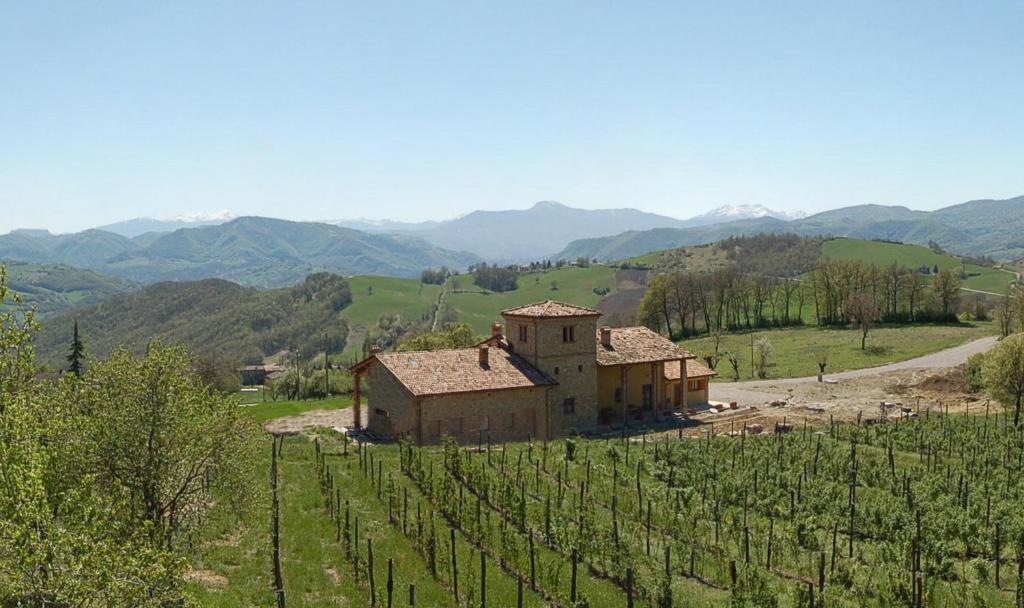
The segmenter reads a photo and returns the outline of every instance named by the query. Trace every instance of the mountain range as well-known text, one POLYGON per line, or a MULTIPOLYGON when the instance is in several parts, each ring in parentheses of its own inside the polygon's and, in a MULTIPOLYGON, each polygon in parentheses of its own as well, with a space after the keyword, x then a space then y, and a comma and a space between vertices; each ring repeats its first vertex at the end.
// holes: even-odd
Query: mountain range
POLYGON ((734 236, 762 233, 790 233, 807 236, 843 236, 855 238, 897 241, 916 244, 936 243, 952 253, 969 256, 988 256, 1005 262, 1024 257, 1024 196, 1002 200, 976 200, 932 211, 919 211, 900 206, 862 205, 831 210, 804 218, 785 221, 772 217, 741 220, 687 228, 665 228, 630 231, 611 236, 577 240, 558 253, 555 258, 573 259, 583 257, 605 260, 619 260, 663 249, 707 243, 734 236))
POLYGON ((472 254, 443 250, 411 235, 372 234, 326 224, 251 217, 243 217, 222 224, 183 229, 161 235, 145 234, 134 239, 95 229, 69 235, 53 235, 44 231, 16 231, 0 237, 0 260, 17 260, 35 263, 73 265, 142 283, 220 278, 248 286, 275 287, 293 284, 312 272, 328 271, 344 274, 375 274, 404 277, 419 276, 422 269, 440 267, 463 268, 480 260, 472 254))
POLYGON ((683 228, 714 224, 731 220, 762 217, 789 219, 793 216, 757 205, 725 206, 705 214, 684 220, 629 208, 589 210, 571 207, 555 201, 541 201, 526 210, 478 211, 450 220, 418 223, 360 220, 338 221, 339 225, 374 232, 411 233, 439 247, 472 252, 484 259, 496 262, 528 262, 552 257, 574 240, 615 235, 625 231, 641 231, 662 228, 683 228))
POLYGON ((211 225, 219 225, 236 218, 229 210, 221 210, 209 213, 188 213, 169 219, 158 219, 147 217, 134 218, 98 227, 97 230, 113 233, 133 239, 151 232, 156 234, 170 232, 180 229, 211 225))

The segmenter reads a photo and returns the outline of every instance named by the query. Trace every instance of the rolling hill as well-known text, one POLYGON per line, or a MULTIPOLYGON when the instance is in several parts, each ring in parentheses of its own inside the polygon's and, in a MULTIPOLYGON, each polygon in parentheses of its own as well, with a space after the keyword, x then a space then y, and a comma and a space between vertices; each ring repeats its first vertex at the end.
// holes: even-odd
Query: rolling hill
POLYGON ((344 349, 348 335, 348 328, 341 312, 351 303, 350 287, 343 277, 319 272, 293 287, 263 291, 218 279, 189 282, 168 282, 151 285, 131 293, 116 295, 103 303, 46 319, 37 341, 38 362, 57 368, 63 366, 67 347, 70 343, 73 324, 77 319, 89 356, 102 358, 121 345, 140 353, 153 338, 187 345, 193 352, 212 355, 234 362, 270 356, 282 350, 294 348, 308 357, 323 350, 325 332, 333 353, 344 349))
POLYGON ((58 264, 32 264, 14 261, 0 261, 8 273, 8 286, 23 299, 19 308, 34 308, 42 318, 77 307, 97 304, 112 296, 135 289, 137 285, 129 281, 106 276, 96 272, 58 264))
POLYGON ((714 242, 729 236, 785 232, 807 236, 843 236, 868 240, 880 239, 925 245, 932 240, 957 255, 987 256, 1006 261, 1024 257, 1024 196, 1005 200, 976 200, 930 212, 913 210, 897 206, 865 205, 841 208, 786 222, 769 217, 717 224, 708 227, 675 229, 669 228, 624 232, 611 236, 574 241, 554 257, 570 259, 582 256, 607 260, 624 259, 663 249, 714 242))
POLYGON ((741 219, 772 218, 791 219, 793 216, 756 205, 724 206, 702 215, 683 220, 629 208, 589 210, 571 207, 554 201, 541 201, 526 210, 476 211, 452 220, 415 223, 357 220, 335 222, 340 225, 373 232, 412 233, 439 247, 471 252, 488 261, 509 262, 526 262, 549 258, 564 258, 554 254, 574 240, 610 236, 626 231, 642 231, 667 228, 684 228, 711 225, 741 219))
POLYGON ((0 237, 0 258, 39 263, 76 265, 141 283, 219 278, 250 286, 275 287, 296 283, 312 272, 327 271, 343 274, 374 274, 409 277, 418 276, 422 269, 441 267, 462 268, 480 260, 471 254, 443 250, 411 235, 370 234, 327 224, 298 222, 245 216, 223 224, 183 229, 161 235, 148 233, 135 240, 96 229, 69 235, 53 235, 47 232, 17 231, 0 237))

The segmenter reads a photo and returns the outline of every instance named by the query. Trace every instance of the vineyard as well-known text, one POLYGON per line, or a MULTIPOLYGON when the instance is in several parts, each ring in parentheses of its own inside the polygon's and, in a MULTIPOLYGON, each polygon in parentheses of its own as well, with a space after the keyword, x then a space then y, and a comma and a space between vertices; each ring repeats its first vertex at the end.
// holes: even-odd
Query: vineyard
POLYGON ((1024 435, 1004 413, 987 412, 969 417, 930 412, 883 424, 838 424, 820 429, 782 425, 773 434, 753 435, 736 428, 734 434, 682 439, 673 432, 659 436, 537 442, 459 446, 368 445, 331 432, 310 439, 280 438, 273 443, 274 483, 302 476, 318 480, 307 499, 317 501, 316 522, 288 521, 287 508, 275 528, 282 548, 275 564, 279 605, 318 605, 308 590, 290 587, 301 569, 327 569, 340 591, 354 604, 380 606, 964 606, 1019 606, 1024 564, 1024 515, 1021 511, 1024 435), (289 535, 299 527, 319 529, 324 541, 317 547, 289 545, 289 535))

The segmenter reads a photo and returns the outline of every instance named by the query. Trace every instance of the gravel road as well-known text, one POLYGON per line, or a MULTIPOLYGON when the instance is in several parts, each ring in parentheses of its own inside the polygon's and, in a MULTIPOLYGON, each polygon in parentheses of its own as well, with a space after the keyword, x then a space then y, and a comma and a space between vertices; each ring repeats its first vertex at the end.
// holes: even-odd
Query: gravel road
MULTIPOLYGON (((955 367, 963 363, 972 355, 990 350, 997 342, 996 337, 992 336, 972 341, 959 346, 913 359, 880 366, 825 375, 825 380, 844 380, 876 375, 900 370, 926 368, 943 369, 955 367)), ((710 387, 710 397, 712 401, 750 403, 762 403, 785 396, 787 392, 786 387, 808 383, 817 383, 817 377, 802 377, 800 378, 757 380, 744 382, 712 383, 710 387)))

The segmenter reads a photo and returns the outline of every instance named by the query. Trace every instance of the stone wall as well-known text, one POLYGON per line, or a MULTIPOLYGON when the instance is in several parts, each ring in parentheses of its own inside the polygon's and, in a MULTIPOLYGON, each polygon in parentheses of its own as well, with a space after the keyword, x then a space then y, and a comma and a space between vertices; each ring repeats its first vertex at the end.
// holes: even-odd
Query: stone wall
POLYGON ((545 428, 546 388, 527 388, 484 392, 442 395, 423 398, 420 404, 423 424, 422 442, 427 443, 437 443, 444 434, 451 435, 461 443, 476 443, 489 434, 492 442, 523 440, 530 438, 544 438, 545 428))
POLYGON ((559 382, 549 393, 550 428, 553 435, 563 435, 596 427, 598 423, 596 344, 597 317, 535 318, 510 317, 505 317, 506 335, 515 352, 559 382), (574 341, 565 341, 563 330, 567 327, 572 327, 574 341), (522 325, 527 328, 527 341, 521 341, 519 329, 522 325), (575 403, 571 411, 566 410, 566 399, 572 399, 575 403))
POLYGON ((379 362, 374 361, 369 367, 367 376, 370 384, 371 395, 370 404, 365 408, 363 424, 368 431, 384 436, 396 437, 404 433, 414 430, 416 421, 412 396, 396 378, 379 362))

